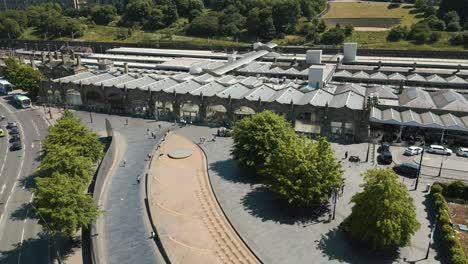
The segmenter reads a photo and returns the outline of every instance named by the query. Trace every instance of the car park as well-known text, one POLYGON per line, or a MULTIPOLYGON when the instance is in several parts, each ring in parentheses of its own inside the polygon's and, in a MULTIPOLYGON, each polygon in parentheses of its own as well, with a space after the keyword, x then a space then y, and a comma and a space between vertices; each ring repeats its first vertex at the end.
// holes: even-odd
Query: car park
POLYGON ((409 146, 411 147, 406 148, 404 152, 404 155, 410 156, 417 155, 421 153, 422 153, 423 149, 424 148, 413 146, 409 146))
POLYGON ((414 163, 403 163, 393 167, 393 170, 398 174, 404 176, 413 177, 417 177, 419 170, 419 165, 418 165, 414 163))
POLYGON ((21 142, 13 142, 11 146, 10 145, 10 150, 13 151, 20 150, 22 149, 22 145, 21 142))
POLYGON ((439 145, 429 145, 426 150, 429 153, 445 155, 450 155, 454 152, 452 150, 439 145))
POLYGON ((467 157, 468 157, 468 148, 459 147, 457 150, 456 154, 458 155, 456 156, 467 157))
POLYGON ((6 127, 7 129, 11 129, 15 127, 17 127, 17 123, 15 122, 8 122, 6 127))

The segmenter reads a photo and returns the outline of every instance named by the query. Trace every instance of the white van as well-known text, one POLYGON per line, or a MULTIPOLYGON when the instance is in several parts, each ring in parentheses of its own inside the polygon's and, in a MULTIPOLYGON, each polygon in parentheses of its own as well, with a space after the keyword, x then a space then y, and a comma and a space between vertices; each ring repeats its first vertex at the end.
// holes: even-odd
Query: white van
POLYGON ((457 155, 460 156, 464 157, 468 157, 468 148, 459 147, 457 151, 457 155))

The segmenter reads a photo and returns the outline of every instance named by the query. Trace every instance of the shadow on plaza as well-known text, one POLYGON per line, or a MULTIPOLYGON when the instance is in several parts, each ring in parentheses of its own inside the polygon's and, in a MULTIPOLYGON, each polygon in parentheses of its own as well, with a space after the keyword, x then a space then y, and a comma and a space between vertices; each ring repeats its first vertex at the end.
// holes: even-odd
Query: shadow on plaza
POLYGON ((252 215, 264 221, 272 221, 287 225, 300 224, 307 225, 324 222, 327 217, 329 210, 327 207, 299 208, 292 207, 284 200, 279 198, 273 193, 263 186, 257 186, 242 198, 242 203, 245 209, 252 215))
POLYGON ((225 160, 217 161, 210 164, 210 169, 217 173, 221 178, 230 182, 250 184, 256 184, 261 182, 261 178, 252 171, 247 168, 240 166, 238 161, 233 159, 229 159, 225 160))
POLYGON ((329 260, 337 260, 340 262, 352 263, 367 264, 372 264, 376 263, 383 264, 389 264, 394 262, 398 256, 398 252, 390 253, 386 255, 373 255, 365 249, 349 241, 344 232, 339 228, 334 228, 322 236, 320 241, 315 241, 318 242, 317 249, 321 251, 323 255, 327 256, 329 260))

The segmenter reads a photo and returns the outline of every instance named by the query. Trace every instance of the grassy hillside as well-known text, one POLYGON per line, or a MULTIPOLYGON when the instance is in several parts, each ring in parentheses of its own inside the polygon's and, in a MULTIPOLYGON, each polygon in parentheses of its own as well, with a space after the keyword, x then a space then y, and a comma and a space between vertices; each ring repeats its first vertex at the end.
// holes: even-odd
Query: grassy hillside
MULTIPOLYGON (((391 8, 390 3, 362 2, 337 2, 335 3, 331 2, 331 8, 327 14, 322 18, 360 18, 364 19, 369 18, 396 18, 400 19, 400 24, 407 26, 410 26, 419 20, 414 13, 416 12, 412 5, 400 5, 400 7, 395 8, 391 8)), ((369 27, 373 27, 371 23, 369 23, 369 27)))

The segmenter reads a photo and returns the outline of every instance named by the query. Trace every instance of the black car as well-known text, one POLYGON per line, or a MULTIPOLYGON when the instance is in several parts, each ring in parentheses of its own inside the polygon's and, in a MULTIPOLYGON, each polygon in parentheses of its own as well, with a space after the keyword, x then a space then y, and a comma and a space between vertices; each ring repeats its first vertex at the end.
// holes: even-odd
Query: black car
POLYGON ((13 142, 11 146, 10 145, 10 150, 13 151, 20 150, 22 149, 22 145, 21 142, 13 142))
POLYGON ((390 144, 385 142, 383 142, 379 148, 377 150, 378 153, 381 153, 385 151, 390 151, 390 144))
POLYGON ((8 122, 8 123, 6 127, 7 129, 11 129, 15 127, 17 127, 17 123, 15 122, 8 122))
POLYGON ((18 135, 19 133, 19 129, 16 127, 12 127, 14 128, 11 128, 9 132, 11 135, 16 135, 14 134, 18 135))
POLYGON ((382 150, 379 156, 380 162, 380 163, 386 165, 391 164, 393 161, 392 153, 388 150, 382 150))
POLYGON ((397 174, 404 176, 413 177, 417 177, 419 169, 419 165, 411 163, 402 163, 402 164, 394 166, 393 169, 397 174))
POLYGON ((14 134, 10 136, 9 142, 13 143, 14 142, 20 142, 21 140, 20 136, 18 135, 20 134, 14 134))

